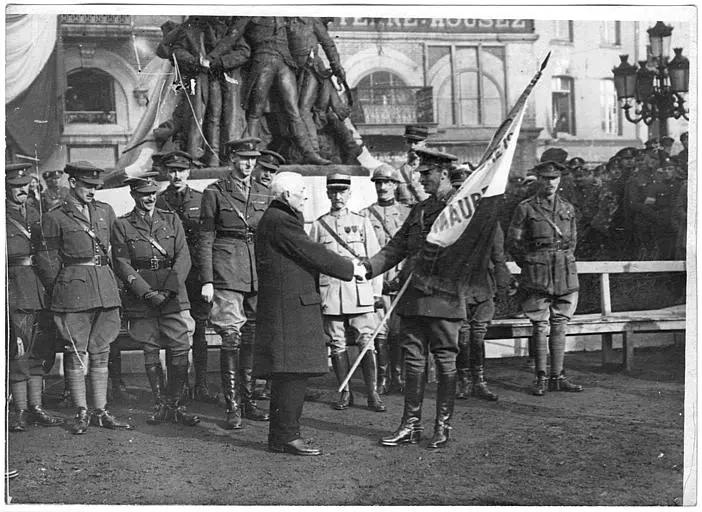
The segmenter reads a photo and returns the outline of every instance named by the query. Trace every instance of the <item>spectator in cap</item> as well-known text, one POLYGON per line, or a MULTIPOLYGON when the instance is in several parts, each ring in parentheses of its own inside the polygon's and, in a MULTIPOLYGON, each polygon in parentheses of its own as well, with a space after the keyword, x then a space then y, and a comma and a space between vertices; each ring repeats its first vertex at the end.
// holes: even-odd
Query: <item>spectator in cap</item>
POLYGON ((568 158, 568 152, 561 148, 553 147, 545 149, 540 158, 540 163, 549 162, 555 162, 560 164, 563 166, 560 178, 560 184, 559 195, 567 200, 571 200, 576 193, 574 181, 573 177, 567 164, 568 158))
POLYGON ((660 144, 661 148, 666 154, 670 155, 671 153, 672 147, 674 143, 674 139, 671 137, 666 135, 660 138, 660 144))
POLYGON ((646 259, 663 260, 672 260, 675 252, 675 245, 676 229, 672 222, 673 205, 680 183, 676 176, 676 162, 663 151, 659 151, 659 158, 650 181, 644 189, 643 202, 638 211, 638 223, 643 231, 643 225, 648 226, 647 233, 650 235, 643 246, 646 250, 640 254, 646 259))
POLYGON ((46 186, 42 196, 42 211, 46 212, 61 204, 66 198, 69 192, 69 188, 61 185, 62 176, 65 173, 61 170, 52 170, 42 172, 42 178, 44 179, 46 186))
POLYGON ((242 429, 242 416, 255 421, 268 421, 269 414, 258 408, 253 396, 255 382, 252 375, 253 359, 253 338, 255 330, 258 281, 254 263, 256 226, 271 200, 270 190, 250 177, 260 153, 256 147, 261 141, 255 137, 229 141, 226 146, 229 162, 226 176, 206 188, 203 194, 200 215, 200 235, 198 253, 198 265, 202 282, 201 294, 204 300, 213 303, 209 321, 222 340, 220 355, 221 382, 226 405, 225 418, 225 429, 242 429))
POLYGON ((570 382, 565 375, 564 362, 566 326, 576 309, 579 286, 574 254, 577 237, 575 213, 573 206, 558 194, 559 179, 564 168, 562 163, 555 161, 545 161, 536 166, 539 184, 539 192, 523 202, 517 207, 508 231, 505 246, 522 270, 520 285, 528 293, 521 307, 533 325, 533 341, 535 348, 536 379, 532 392, 535 396, 543 396, 546 391, 582 391, 582 386, 570 382), (550 375, 547 379, 547 345, 550 353, 550 375))
POLYGON ((646 220, 645 208, 647 189, 653 184, 655 171, 664 153, 659 149, 648 149, 642 157, 642 164, 634 169, 625 185, 623 202, 625 210, 626 225, 631 233, 631 242, 627 245, 633 253, 628 256, 632 259, 651 259, 653 254, 650 242, 652 236, 652 224, 646 220))
POLYGON ((408 206, 412 206, 428 197, 423 190, 418 180, 419 176, 417 169, 419 162, 419 157, 416 152, 417 149, 425 146, 425 141, 428 136, 428 127, 419 125, 406 125, 404 137, 407 148, 407 160, 399 169, 400 176, 402 180, 398 188, 398 200, 402 203, 408 206))
MULTIPOLYGON (((376 189, 377 201, 360 212, 371 222, 380 247, 386 245, 397 232, 409 214, 409 207, 396 200, 397 189, 401 181, 398 170, 388 164, 382 164, 373 170, 371 179, 376 189)), ((399 318, 395 313, 384 323, 375 340, 375 346, 377 354, 378 378, 377 389, 380 396, 393 391, 402 393, 404 387, 403 364, 403 355, 400 342, 399 318)), ((377 313, 380 320, 389 307, 400 286, 399 279, 401 264, 387 271, 383 276, 382 304, 378 304, 377 313)))
POLYGON ((256 167, 254 171, 254 179, 266 187, 270 187, 270 184, 275 173, 278 172, 280 166, 286 164, 286 160, 283 156, 276 152, 268 149, 261 149, 261 156, 258 158, 256 167))
POLYGON ((93 199, 95 192, 102 183, 103 170, 86 161, 67 163, 64 170, 69 176, 68 182, 71 190, 63 204, 44 215, 37 254, 38 265, 45 287, 51 291, 51 309, 61 338, 67 341, 64 357, 66 378, 77 413, 71 428, 72 434, 84 434, 91 424, 111 429, 132 427, 128 424, 119 422, 106 408, 110 346, 116 339, 120 329, 120 295, 115 275, 110 265, 110 233, 116 217, 110 205, 93 199), (88 410, 84 370, 87 366, 91 387, 91 411, 88 410))
POLYGON ((34 265, 36 247, 32 242, 31 232, 40 230, 40 212, 27 202, 31 178, 30 163, 5 164, 6 204, 6 282, 7 302, 6 317, 9 330, 7 338, 8 374, 9 390, 12 394, 15 413, 11 419, 9 429, 13 432, 24 432, 29 423, 44 426, 54 426, 63 423, 62 419, 49 414, 42 407, 43 377, 52 367, 44 362, 54 360, 53 318, 48 308, 46 292, 34 265))
POLYGON ((146 375, 149 381, 155 402, 154 414, 146 421, 152 425, 168 421, 192 426, 200 422, 199 417, 188 415, 180 398, 188 377, 189 328, 184 314, 190 307, 184 282, 192 264, 182 224, 175 212, 156 208, 158 185, 154 179, 157 173, 148 173, 141 176, 133 176, 125 180, 135 204, 132 211, 114 222, 111 238, 116 275, 123 281, 126 291, 122 305, 124 317, 128 319, 128 330, 131 337, 142 345, 146 375), (169 367, 168 390, 164 388, 164 378, 159 355, 161 348, 168 348, 169 367))
MULTIPOLYGON (((192 344, 192 356, 195 375, 195 383, 191 390, 191 396, 193 400, 209 403, 217 403, 217 397, 210 392, 207 380, 208 354, 206 335, 206 327, 212 304, 203 300, 201 293, 202 284, 199 271, 197 255, 200 233, 199 226, 202 192, 192 188, 188 182, 194 163, 191 155, 182 151, 174 151, 162 155, 160 161, 169 182, 168 186, 157 195, 156 208, 176 214, 182 224, 192 265, 185 279, 185 286, 190 306, 190 315, 195 323, 192 344)), ((167 350, 167 361, 172 359, 169 348, 167 350)), ((168 366, 169 381, 172 368, 168 366)), ((185 387, 189 387, 186 380, 185 387)))
POLYGON ((687 173, 688 165, 688 133, 687 131, 680 134, 680 141, 683 147, 683 149, 676 156, 677 161, 678 165, 685 169, 686 174, 687 173))
MULTIPOLYGON (((328 338, 332 363, 339 385, 349 373, 350 364, 347 350, 348 338, 355 340, 361 349, 371 342, 370 338, 377 325, 376 308, 382 308, 382 279, 345 282, 339 279, 323 275, 319 278, 324 331, 328 338)), ((348 174, 334 173, 327 176, 327 195, 331 203, 331 212, 319 217, 311 226, 310 238, 340 255, 357 259, 365 258, 378 251, 380 247, 370 219, 348 209, 348 203, 351 193, 351 178, 348 174)), ((374 350, 368 350, 363 359, 361 365, 367 392, 367 406, 376 412, 384 412, 386 408, 377 391, 377 362, 374 350)), ((348 385, 341 393, 334 409, 345 410, 355 402, 348 385)))

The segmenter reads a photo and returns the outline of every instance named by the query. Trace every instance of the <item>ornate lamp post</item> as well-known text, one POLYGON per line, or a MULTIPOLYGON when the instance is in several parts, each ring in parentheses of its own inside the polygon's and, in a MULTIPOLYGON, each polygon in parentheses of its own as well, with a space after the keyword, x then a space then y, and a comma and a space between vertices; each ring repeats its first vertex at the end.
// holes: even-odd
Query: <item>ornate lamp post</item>
POLYGON ((648 30, 651 52, 648 61, 639 61, 639 67, 628 62, 628 55, 620 55, 621 63, 612 70, 618 99, 628 121, 638 123, 643 120, 646 125, 650 125, 658 119, 659 137, 667 134, 667 119, 671 117, 677 119, 682 117, 688 121, 688 112, 683 95, 688 92, 689 80, 689 60, 682 55, 682 48, 674 48, 675 56, 669 63, 670 40, 673 28, 658 20, 655 26, 648 30))

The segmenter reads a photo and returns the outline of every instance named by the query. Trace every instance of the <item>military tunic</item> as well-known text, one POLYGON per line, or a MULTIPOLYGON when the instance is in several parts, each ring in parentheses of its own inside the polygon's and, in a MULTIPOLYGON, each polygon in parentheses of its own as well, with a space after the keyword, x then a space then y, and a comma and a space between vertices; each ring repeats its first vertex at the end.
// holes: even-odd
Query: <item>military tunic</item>
POLYGON ((41 193, 42 206, 43 212, 47 212, 55 207, 61 205, 65 201, 69 194, 69 187, 60 186, 55 189, 47 188, 41 193))

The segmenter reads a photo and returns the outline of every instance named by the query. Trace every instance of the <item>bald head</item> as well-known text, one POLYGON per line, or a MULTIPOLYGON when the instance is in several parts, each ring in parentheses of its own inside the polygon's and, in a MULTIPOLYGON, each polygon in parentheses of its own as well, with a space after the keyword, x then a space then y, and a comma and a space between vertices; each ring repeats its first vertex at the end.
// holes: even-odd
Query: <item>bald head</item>
POLYGON ((306 189, 304 180, 301 174, 287 171, 276 173, 271 183, 271 188, 274 198, 287 204, 295 211, 302 212, 306 198, 306 189))

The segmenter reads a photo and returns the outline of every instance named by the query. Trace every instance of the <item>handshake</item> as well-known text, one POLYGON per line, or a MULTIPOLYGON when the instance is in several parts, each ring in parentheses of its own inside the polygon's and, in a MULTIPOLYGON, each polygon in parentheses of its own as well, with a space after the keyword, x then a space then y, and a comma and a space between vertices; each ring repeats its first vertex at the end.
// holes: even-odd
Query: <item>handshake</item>
POLYGON ((357 281, 363 281, 367 279, 367 275, 370 274, 368 270, 361 260, 357 259, 353 259, 352 262, 354 266, 354 276, 357 281))

